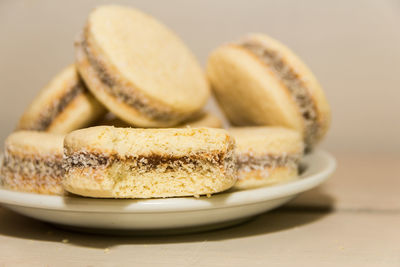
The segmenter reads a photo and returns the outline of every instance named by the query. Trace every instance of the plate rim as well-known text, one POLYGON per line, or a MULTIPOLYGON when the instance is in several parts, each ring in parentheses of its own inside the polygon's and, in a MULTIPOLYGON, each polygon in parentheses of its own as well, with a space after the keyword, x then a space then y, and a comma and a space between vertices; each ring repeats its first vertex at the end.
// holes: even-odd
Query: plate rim
POLYGON ((192 212, 202 210, 218 209, 232 207, 248 205, 285 197, 293 196, 313 188, 319 185, 329 178, 336 168, 337 164, 335 158, 328 152, 321 150, 316 150, 312 153, 305 156, 303 161, 309 166, 305 172, 300 175, 300 179, 284 184, 245 190, 230 192, 228 191, 216 194, 209 198, 203 196, 199 198, 191 197, 182 197, 147 199, 97 199, 75 196, 66 196, 44 195, 9 190, 0 188, 0 204, 5 205, 46 210, 54 210, 70 212, 83 212, 87 213, 91 212, 116 213, 159 213, 182 212, 192 212))

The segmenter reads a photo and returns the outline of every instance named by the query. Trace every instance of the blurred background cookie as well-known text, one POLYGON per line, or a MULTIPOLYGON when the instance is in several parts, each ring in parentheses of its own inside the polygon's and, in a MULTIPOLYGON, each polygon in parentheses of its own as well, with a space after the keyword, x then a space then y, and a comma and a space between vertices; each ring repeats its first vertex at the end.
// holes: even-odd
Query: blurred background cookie
POLYGON ((236 189, 245 189, 287 182, 297 179, 298 175, 298 165, 303 152, 303 143, 301 135, 296 131, 279 127, 238 127, 227 130, 235 138, 237 147, 236 155, 237 159, 238 176, 238 180, 234 187, 236 189))
MULTIPOLYGON (((185 127, 201 127, 218 128, 222 128, 223 124, 221 119, 212 113, 205 111, 198 114, 182 124, 175 126, 180 128, 185 127)), ((95 123, 93 126, 99 125, 119 127, 134 127, 134 125, 128 123, 120 119, 111 113, 110 113, 105 115, 102 119, 95 123)))
POLYGON ((155 19, 133 8, 114 6, 101 6, 90 13, 86 26, 76 43, 76 60, 79 71, 92 93, 112 112, 127 123, 140 127, 165 127, 177 125, 199 111, 205 104, 209 96, 209 87, 202 70, 194 56, 176 35, 155 19))
POLYGON ((88 91, 77 73, 74 65, 70 65, 54 77, 47 86, 43 88, 23 114, 17 126, 17 130, 23 130, 44 131, 64 134, 80 128, 88 126, 106 113, 103 107, 88 91))
POLYGON ((178 126, 179 127, 190 127, 194 128, 199 127, 220 128, 224 127, 223 126, 223 123, 221 119, 211 112, 205 112, 207 111, 200 113, 196 116, 178 126))
POLYGON ((1 175, 1 183, 4 188, 21 191, 43 194, 62 194, 63 190, 61 185, 61 181, 64 171, 62 167, 63 149, 63 143, 64 135, 41 132, 27 131, 20 131, 12 134, 5 140, 5 151, 0 173, 1 175))
POLYGON ((323 92, 317 80, 305 64, 288 48, 279 42, 263 34, 253 34, 236 43, 229 44, 219 47, 210 55, 207 67, 207 73, 218 101, 231 123, 238 126, 265 125, 289 127, 298 131, 303 135, 307 148, 310 149, 323 138, 330 124, 330 108, 323 92))

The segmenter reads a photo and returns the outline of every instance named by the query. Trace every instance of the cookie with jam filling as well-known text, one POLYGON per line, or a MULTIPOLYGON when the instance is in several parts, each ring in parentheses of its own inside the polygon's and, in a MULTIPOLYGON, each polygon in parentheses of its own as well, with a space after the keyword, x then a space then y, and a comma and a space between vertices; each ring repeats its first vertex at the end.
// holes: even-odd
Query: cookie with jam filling
POLYGON ((208 60, 207 73, 217 99, 231 123, 237 126, 281 126, 291 128, 300 132, 304 139, 307 150, 311 150, 325 135, 329 127, 331 114, 329 105, 323 91, 314 75, 304 63, 288 48, 279 42, 264 34, 254 34, 248 36, 240 41, 222 46, 212 52, 208 60))
POLYGON ((19 131, 11 134, 5 141, 5 150, 0 173, 0 179, 2 187, 13 190, 27 192, 43 194, 54 194, 59 195, 64 193, 61 182, 64 171, 62 164, 63 154, 63 143, 64 135, 43 132, 27 131, 19 131))
POLYGON ((112 198, 149 198, 208 195, 226 190, 233 186, 236 181, 236 168, 234 154, 234 139, 230 137, 226 130, 207 128, 178 128, 156 129, 118 128, 107 126, 99 126, 75 131, 67 135, 64 142, 64 166, 66 171, 63 181, 64 188, 71 193, 89 197, 112 198))
POLYGON ((165 26, 148 15, 136 9, 114 5, 98 7, 90 13, 85 27, 75 43, 76 53, 76 63, 80 73, 94 96, 101 102, 114 114, 127 123, 139 127, 168 127, 175 126, 186 120, 198 112, 206 103, 209 96, 209 86, 201 68, 194 56, 178 37, 165 26))
POLYGON ((105 110, 101 104, 90 94, 85 85, 77 73, 75 65, 70 65, 60 72, 51 80, 47 86, 42 89, 22 115, 17 126, 17 130, 44 131, 54 133, 65 134, 77 129, 87 127, 97 120, 105 114, 105 110))
POLYGON ((298 169, 300 160, 303 154, 303 143, 302 136, 297 132, 293 130, 280 127, 237 127, 228 129, 231 136, 235 138, 237 146, 236 155, 238 180, 234 188, 237 189, 246 189, 264 186, 274 185, 293 181, 298 178, 298 169))

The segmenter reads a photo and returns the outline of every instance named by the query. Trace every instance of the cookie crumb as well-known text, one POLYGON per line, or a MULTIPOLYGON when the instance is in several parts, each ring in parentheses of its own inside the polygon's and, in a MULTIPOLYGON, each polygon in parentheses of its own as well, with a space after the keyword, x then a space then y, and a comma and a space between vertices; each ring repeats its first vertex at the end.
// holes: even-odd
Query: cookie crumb
POLYGON ((104 254, 105 252, 106 254, 110 252, 110 249, 109 248, 105 248, 104 250, 104 254))
POLYGON ((63 238, 62 243, 68 243, 70 241, 68 239, 64 239, 63 238))

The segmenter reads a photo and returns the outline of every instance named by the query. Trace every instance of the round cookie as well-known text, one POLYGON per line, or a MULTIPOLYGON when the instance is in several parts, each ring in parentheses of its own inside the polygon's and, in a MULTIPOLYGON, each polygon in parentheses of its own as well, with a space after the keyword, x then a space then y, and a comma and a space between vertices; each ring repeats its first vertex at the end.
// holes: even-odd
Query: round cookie
POLYGON ((298 178, 298 164, 303 152, 303 143, 301 135, 297 132, 293 130, 279 127, 238 127, 228 129, 231 136, 235 138, 237 147, 236 153, 238 180, 234 187, 236 189, 246 189, 277 184, 291 181, 298 178))
POLYGON ((263 34, 253 34, 239 42, 225 45, 215 50, 209 57, 207 68, 208 76, 218 101, 231 123, 240 126, 264 125, 288 127, 297 130, 303 135, 307 148, 310 149, 318 143, 324 136, 329 128, 331 115, 329 105, 318 82, 310 70, 294 53, 281 43, 263 34))
POLYGON ((27 192, 43 194, 63 194, 63 189, 61 185, 61 180, 64 172, 62 167, 63 151, 63 143, 64 135, 41 132, 27 131, 20 131, 12 134, 5 140, 5 151, 0 173, 1 175, 1 183, 3 187, 8 189, 27 192))
POLYGON ((168 127, 177 125, 199 111, 205 104, 209 96, 209 86, 201 68, 195 58, 189 50, 176 35, 155 19, 135 9, 118 6, 100 6, 90 13, 87 23, 83 32, 76 42, 76 60, 79 71, 92 93, 113 113, 128 123, 140 127, 168 127))
POLYGON ((87 90, 79 76, 74 65, 70 65, 54 77, 47 86, 43 88, 39 94, 25 111, 20 119, 16 130, 21 130, 44 131, 55 133, 65 134, 77 129, 89 126, 94 121, 95 121, 105 113, 105 109, 87 90))
POLYGON ((64 188, 69 192, 83 196, 109 198, 149 198, 183 196, 196 196, 220 192, 228 189, 233 186, 236 181, 234 154, 234 141, 225 130, 206 128, 189 128, 149 129, 117 128, 106 126, 96 127, 78 130, 67 135, 64 142, 64 160, 66 171, 63 181, 64 188))

